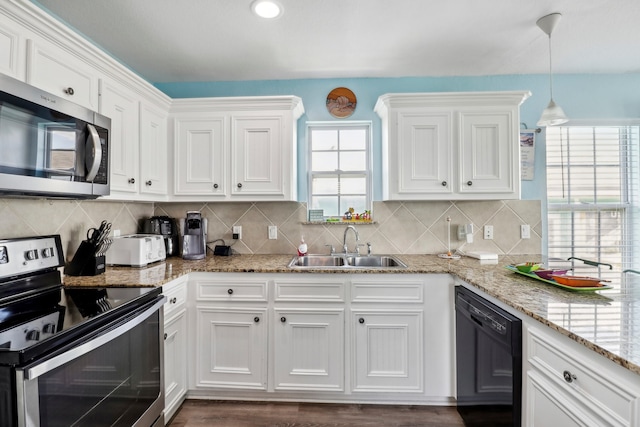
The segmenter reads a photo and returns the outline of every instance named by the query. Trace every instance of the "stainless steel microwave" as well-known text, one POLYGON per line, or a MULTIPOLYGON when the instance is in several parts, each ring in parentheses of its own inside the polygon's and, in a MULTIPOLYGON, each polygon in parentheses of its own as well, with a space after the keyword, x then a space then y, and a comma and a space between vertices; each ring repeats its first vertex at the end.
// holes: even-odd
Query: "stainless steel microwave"
POLYGON ((8 195, 90 199, 109 194, 109 139, 111 120, 93 111, 7 76, 0 74, 0 194, 8 195))

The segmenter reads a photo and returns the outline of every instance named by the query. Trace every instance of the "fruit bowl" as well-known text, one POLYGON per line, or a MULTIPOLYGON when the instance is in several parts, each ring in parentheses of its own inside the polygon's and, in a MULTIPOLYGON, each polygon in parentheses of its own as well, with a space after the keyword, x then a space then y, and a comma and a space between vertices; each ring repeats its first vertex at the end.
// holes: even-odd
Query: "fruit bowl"
POLYGON ((604 286, 599 282, 602 282, 602 279, 584 276, 570 276, 564 275, 552 274, 551 277, 558 283, 566 286, 579 287, 593 287, 604 286))
POLYGON ((525 273, 529 273, 533 272, 537 270, 541 267, 541 264, 532 262, 526 262, 524 263, 516 264, 515 267, 521 272, 525 273))
POLYGON ((539 269, 533 272, 539 277, 546 280, 553 280, 552 276, 553 274, 558 275, 566 275, 566 274, 568 270, 564 269, 563 270, 557 269, 558 270, 550 269, 539 269))

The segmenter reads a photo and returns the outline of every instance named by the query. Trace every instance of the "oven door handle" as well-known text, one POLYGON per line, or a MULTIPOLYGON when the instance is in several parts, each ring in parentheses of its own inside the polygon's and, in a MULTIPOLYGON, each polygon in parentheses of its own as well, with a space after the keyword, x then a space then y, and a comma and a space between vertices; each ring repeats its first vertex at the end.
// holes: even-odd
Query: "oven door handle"
POLYGON ((24 370, 24 378, 27 380, 32 380, 89 352, 109 342, 126 333, 146 320, 162 307, 166 300, 166 296, 162 296, 158 301, 149 308, 132 319, 127 321, 121 325, 93 339, 32 367, 24 370))

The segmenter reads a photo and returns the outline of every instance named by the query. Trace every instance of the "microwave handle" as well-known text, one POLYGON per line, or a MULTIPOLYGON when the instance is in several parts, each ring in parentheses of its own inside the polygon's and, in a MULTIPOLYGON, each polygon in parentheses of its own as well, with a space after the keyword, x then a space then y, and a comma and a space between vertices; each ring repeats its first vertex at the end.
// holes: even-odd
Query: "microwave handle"
POLYGON ((28 380, 32 380, 87 353, 124 334, 143 322, 161 308, 166 301, 166 297, 164 296, 158 300, 149 308, 143 312, 112 330, 68 351, 54 357, 34 366, 24 370, 24 379, 28 380))
POLYGON ((87 128, 89 132, 89 137, 87 138, 87 142, 85 158, 85 164, 88 171, 85 177, 85 182, 90 182, 94 180, 99 170, 102 159, 102 149, 99 135, 95 127, 91 124, 87 124, 87 128))

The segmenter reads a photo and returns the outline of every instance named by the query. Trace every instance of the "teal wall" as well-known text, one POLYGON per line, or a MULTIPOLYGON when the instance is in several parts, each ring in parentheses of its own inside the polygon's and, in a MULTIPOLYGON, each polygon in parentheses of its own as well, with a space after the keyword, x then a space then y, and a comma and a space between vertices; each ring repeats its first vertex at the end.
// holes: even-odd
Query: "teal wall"
MULTIPOLYGON (((358 98, 357 110, 348 120, 367 120, 373 122, 374 200, 381 200, 382 177, 376 171, 381 171, 381 144, 380 121, 373 109, 378 97, 384 93, 407 92, 449 92, 474 91, 529 90, 533 95, 521 106, 521 121, 529 128, 536 128, 535 124, 549 100, 548 75, 508 75, 502 76, 420 78, 367 78, 255 81, 174 83, 156 83, 156 87, 173 98, 232 96, 296 95, 302 98, 305 110, 298 126, 298 160, 300 165, 306 164, 306 121, 340 121, 330 116, 325 107, 326 96, 333 88, 342 86, 350 88, 358 98)), ((640 73, 613 75, 554 75, 554 98, 571 119, 627 119, 640 117, 640 73)), ((546 199, 546 190, 544 129, 536 139, 535 172, 534 181, 522 181, 522 199, 546 199)), ((299 168, 298 185, 299 201, 307 201, 307 181, 305 168, 299 168)))

